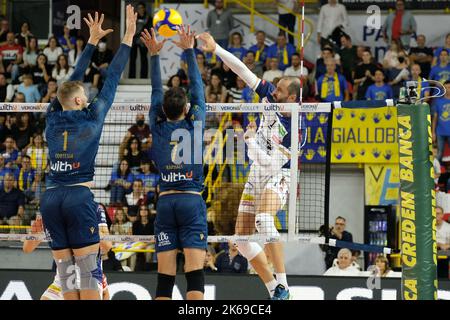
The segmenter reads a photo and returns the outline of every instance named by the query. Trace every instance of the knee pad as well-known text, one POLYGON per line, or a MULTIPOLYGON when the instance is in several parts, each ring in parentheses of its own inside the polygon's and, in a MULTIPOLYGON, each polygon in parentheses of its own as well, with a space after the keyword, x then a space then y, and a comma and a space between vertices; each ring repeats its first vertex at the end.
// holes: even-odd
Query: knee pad
POLYGON ((194 291, 199 291, 203 293, 204 293, 204 285, 205 283, 204 272, 203 268, 198 270, 190 271, 191 272, 186 272, 185 275, 187 282, 187 292, 194 291))
POLYGON ((175 280, 175 276, 168 275, 166 274, 158 273, 157 287, 156 292, 156 298, 161 297, 163 297, 172 298, 173 286, 174 288, 175 280))
POLYGON ((78 287, 76 269, 75 264, 72 257, 67 259, 55 259, 56 266, 60 281, 61 291, 62 294, 70 292, 78 291, 78 287))
POLYGON ((236 242, 238 249, 239 252, 249 261, 253 260, 259 253, 263 251, 263 250, 259 244, 255 242, 243 242, 240 241, 236 242))
POLYGON ((261 213, 256 215, 255 220, 255 225, 258 232, 262 235, 270 237, 278 237, 279 233, 275 226, 275 222, 273 217, 271 214, 267 213, 261 213))
POLYGON ((80 271, 80 290, 99 290, 99 286, 101 288, 103 278, 103 274, 101 269, 98 263, 98 253, 93 253, 83 256, 75 257, 76 264, 80 271))

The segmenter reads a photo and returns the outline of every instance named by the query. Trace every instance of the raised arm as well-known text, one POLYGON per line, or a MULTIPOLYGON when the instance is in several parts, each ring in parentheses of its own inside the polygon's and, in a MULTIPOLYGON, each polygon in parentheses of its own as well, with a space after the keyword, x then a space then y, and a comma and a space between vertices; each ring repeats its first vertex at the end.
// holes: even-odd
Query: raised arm
POLYGON ((251 88, 255 90, 261 81, 246 65, 235 56, 231 53, 227 51, 222 48, 217 44, 212 36, 208 33, 201 33, 197 38, 203 41, 204 45, 200 48, 206 52, 213 52, 220 57, 223 62, 236 74, 251 88))
MULTIPOLYGON (((95 11, 94 19, 89 13, 87 18, 83 18, 89 28, 90 32, 90 37, 86 46, 81 55, 79 60, 76 65, 75 69, 71 76, 70 75, 69 81, 83 81, 85 73, 91 61, 92 56, 98 43, 103 37, 114 31, 111 29, 103 30, 102 26, 104 19, 104 13, 99 18, 99 13, 95 11)), ((59 111, 63 110, 57 98, 47 107, 47 112, 59 111)))
POLYGON ((188 72, 190 92, 191 96, 190 101, 191 107, 187 116, 189 118, 194 115, 195 120, 201 120, 204 124, 206 116, 206 108, 205 95, 202 77, 197 64, 194 52, 195 32, 191 32, 190 25, 186 28, 182 25, 178 32, 181 41, 173 41, 177 46, 184 50, 187 58, 188 72))
POLYGON ((162 109, 163 105, 163 88, 162 86, 161 75, 159 53, 163 47, 166 40, 158 41, 156 34, 152 27, 151 33, 145 29, 141 34, 141 40, 147 48, 151 56, 151 83, 152 87, 151 98, 151 105, 149 115, 149 122, 150 130, 153 131, 157 122, 158 118, 164 118, 164 114, 162 109))
POLYGON ((126 10, 126 32, 119 48, 107 70, 106 79, 102 89, 98 96, 94 100, 92 106, 101 119, 105 118, 107 113, 111 107, 115 97, 116 91, 118 85, 123 71, 128 61, 133 40, 133 37, 136 31, 136 26, 137 16, 132 5, 127 5, 126 10))

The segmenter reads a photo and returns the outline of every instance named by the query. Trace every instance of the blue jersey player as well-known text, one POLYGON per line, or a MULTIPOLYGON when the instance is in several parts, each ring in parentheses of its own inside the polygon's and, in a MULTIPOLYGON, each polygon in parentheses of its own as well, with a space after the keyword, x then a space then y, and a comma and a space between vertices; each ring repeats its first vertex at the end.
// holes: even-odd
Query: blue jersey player
MULTIPOLYGON (((268 237, 280 236, 275 226, 274 217, 278 210, 282 208, 287 200, 290 183, 290 149, 291 143, 290 114, 274 113, 272 114, 263 114, 258 129, 255 123, 250 124, 244 136, 248 149, 248 155, 252 162, 247 182, 241 200, 236 225, 236 234, 241 235, 252 235, 256 229, 260 235, 268 237)), ((298 78, 292 77, 282 77, 276 87, 272 84, 260 79, 254 74, 237 58, 216 44, 215 40, 207 32, 198 36, 204 43, 202 50, 209 52, 214 52, 251 88, 261 97, 263 103, 294 103, 299 101, 300 95, 300 82, 298 78)), ((267 243, 266 245, 272 257, 276 279, 269 268, 265 254, 261 247, 255 242, 246 242, 242 241, 237 243, 239 251, 252 265, 264 283, 272 299, 277 300, 290 299, 284 263, 283 246, 282 242, 267 243)))
POLYGON ((163 300, 171 299, 176 273, 176 258, 178 249, 183 249, 185 257, 185 274, 187 282, 187 292, 186 299, 191 300, 199 300, 204 298, 204 276, 203 267, 207 245, 207 229, 206 206, 201 195, 203 188, 203 135, 206 112, 205 97, 201 75, 199 71, 193 49, 196 35, 187 28, 181 27, 179 31, 180 41, 174 43, 184 50, 187 62, 190 87, 190 108, 187 112, 187 98, 184 90, 177 88, 172 88, 163 95, 160 70, 159 53, 164 43, 157 40, 153 29, 151 35, 146 29, 141 38, 146 45, 151 55, 152 85, 151 107, 149 116, 153 142, 152 151, 155 156, 155 161, 160 173, 160 195, 157 205, 157 214, 155 222, 156 249, 158 261, 158 280, 156 294, 156 298, 163 300))
POLYGON ((51 168, 47 181, 47 189, 41 200, 41 212, 46 230, 51 239, 50 245, 61 281, 61 288, 65 300, 90 299, 100 299, 99 291, 102 281, 102 271, 98 265, 99 243, 99 233, 96 215, 97 206, 92 193, 89 188, 94 177, 94 167, 104 120, 113 102, 120 77, 127 62, 136 28, 137 15, 130 4, 127 8, 127 29, 121 45, 109 67, 104 85, 100 93, 91 103, 87 103, 87 98, 81 82, 96 46, 101 38, 113 31, 101 29, 104 18, 96 13, 94 18, 90 15, 85 20, 90 30, 90 38, 69 81, 60 85, 56 100, 50 104, 47 110, 46 130, 51 168), (72 281, 76 273, 77 282, 72 281), (78 274, 73 271, 79 270, 78 274))

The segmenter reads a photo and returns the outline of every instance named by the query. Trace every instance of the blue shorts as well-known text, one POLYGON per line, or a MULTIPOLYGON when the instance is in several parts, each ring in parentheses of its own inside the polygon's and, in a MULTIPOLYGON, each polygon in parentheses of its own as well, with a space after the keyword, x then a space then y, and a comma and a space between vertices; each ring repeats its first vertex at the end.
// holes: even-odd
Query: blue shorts
POLYGON ((77 249, 85 247, 94 244, 99 243, 100 239, 99 234, 97 212, 97 204, 92 193, 89 188, 82 186, 64 186, 46 190, 41 199, 40 205, 40 209, 47 236, 51 237, 50 247, 54 250, 58 250, 70 248, 77 249))
POLYGON ((192 194, 172 194, 160 197, 157 204, 157 213, 155 223, 156 252, 170 251, 175 249, 192 248, 207 249, 207 236, 208 232, 205 202, 201 196, 192 194))

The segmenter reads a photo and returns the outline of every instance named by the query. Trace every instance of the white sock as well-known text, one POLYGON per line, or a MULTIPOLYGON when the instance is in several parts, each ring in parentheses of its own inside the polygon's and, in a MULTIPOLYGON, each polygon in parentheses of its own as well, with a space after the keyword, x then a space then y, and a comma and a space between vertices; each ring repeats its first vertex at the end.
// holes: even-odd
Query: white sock
POLYGON ((276 280, 278 284, 282 284, 285 288, 287 290, 289 289, 286 276, 286 273, 276 273, 276 280))
POLYGON ((278 285, 277 280, 273 279, 274 280, 269 281, 271 282, 265 283, 265 285, 269 293, 271 298, 273 297, 274 291, 277 285, 278 285))

